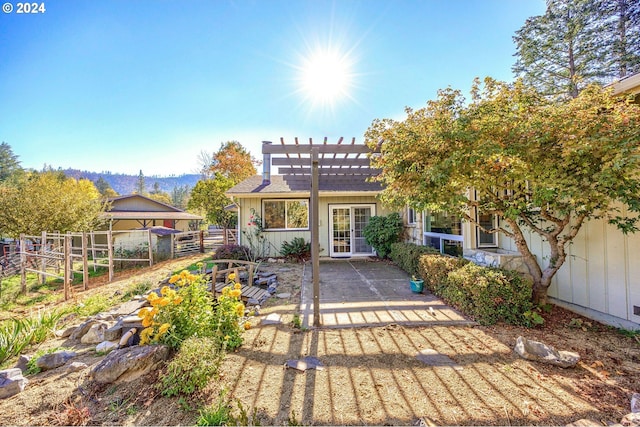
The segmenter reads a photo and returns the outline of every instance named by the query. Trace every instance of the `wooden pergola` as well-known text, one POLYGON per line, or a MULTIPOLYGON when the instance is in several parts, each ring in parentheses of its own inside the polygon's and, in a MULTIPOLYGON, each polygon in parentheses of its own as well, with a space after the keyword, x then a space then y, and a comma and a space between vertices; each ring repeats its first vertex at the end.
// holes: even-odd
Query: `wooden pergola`
POLYGON ((270 166, 278 166, 278 172, 291 188, 310 191, 310 222, 313 289, 314 326, 320 326, 319 302, 320 298, 319 275, 319 191, 347 189, 356 191, 379 188, 379 184, 368 179, 378 175, 379 170, 370 167, 369 155, 375 151, 363 144, 356 144, 355 137, 347 144, 341 136, 336 143, 329 144, 326 136, 322 142, 316 145, 310 137, 307 143, 301 143, 296 137, 293 144, 286 144, 284 138, 280 138, 280 145, 276 145, 269 141, 263 141, 262 152, 264 157, 263 166, 263 184, 268 185, 271 179, 270 166), (285 155, 273 159, 270 155, 285 155))

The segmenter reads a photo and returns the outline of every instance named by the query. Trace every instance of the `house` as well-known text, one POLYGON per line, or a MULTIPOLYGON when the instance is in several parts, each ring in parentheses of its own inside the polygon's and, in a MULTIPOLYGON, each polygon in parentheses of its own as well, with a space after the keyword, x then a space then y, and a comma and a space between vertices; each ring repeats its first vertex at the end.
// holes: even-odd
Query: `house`
POLYGON ((238 235, 240 244, 251 246, 256 227, 261 226, 266 256, 277 256, 284 242, 299 237, 311 241, 310 213, 312 172, 312 148, 318 150, 318 233, 321 256, 340 257, 374 256, 374 249, 364 240, 363 231, 371 216, 389 214, 389 210, 383 207, 377 197, 382 188, 379 183, 367 181, 378 172, 369 167, 369 160, 366 156, 371 150, 363 144, 355 144, 355 138, 349 143, 344 143, 341 137, 336 144, 328 144, 326 137, 322 144, 316 144, 310 139, 308 144, 300 144, 296 138, 295 144, 286 144, 282 138, 279 145, 267 141, 263 142, 263 175, 251 177, 231 188, 226 193, 238 207, 238 235), (277 175, 271 175, 271 164, 279 167, 277 175), (271 154, 280 154, 286 156, 271 158, 271 154))
MULTIPOLYGON (((567 260, 555 276, 548 292, 552 302, 578 313, 613 326, 640 330, 640 265, 639 261, 640 247, 640 233, 625 235, 604 219, 586 222, 568 249, 567 260)), ((417 213, 408 208, 404 214, 407 240, 438 248, 441 252, 456 255, 462 254, 478 264, 495 266, 527 272, 513 240, 501 234, 484 233, 475 224, 441 213, 417 213)), ((613 84, 614 93, 635 95, 636 102, 640 103, 640 73, 623 79, 613 84)), ((529 233, 525 236, 530 249, 542 264, 548 259, 547 247, 536 233, 529 233)), ((497 227, 499 219, 489 214, 475 218, 488 230, 497 227)))
POLYGON ((203 218, 197 215, 189 213, 175 207, 169 205, 138 194, 134 194, 110 198, 109 201, 111 205, 111 209, 103 214, 108 223, 109 230, 129 230, 159 226, 174 229, 181 231, 187 231, 191 229, 197 229, 203 218))

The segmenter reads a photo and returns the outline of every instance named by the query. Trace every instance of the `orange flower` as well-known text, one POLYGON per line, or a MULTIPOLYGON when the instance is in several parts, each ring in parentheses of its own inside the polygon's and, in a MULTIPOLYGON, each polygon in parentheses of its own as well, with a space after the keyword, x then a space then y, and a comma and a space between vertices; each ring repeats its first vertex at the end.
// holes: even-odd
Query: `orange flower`
POLYGON ((235 283, 234 288, 237 289, 241 289, 242 285, 239 283, 235 283))
POLYGON ((251 329, 251 324, 249 322, 245 322, 243 326, 244 328, 244 330, 248 330, 251 329))

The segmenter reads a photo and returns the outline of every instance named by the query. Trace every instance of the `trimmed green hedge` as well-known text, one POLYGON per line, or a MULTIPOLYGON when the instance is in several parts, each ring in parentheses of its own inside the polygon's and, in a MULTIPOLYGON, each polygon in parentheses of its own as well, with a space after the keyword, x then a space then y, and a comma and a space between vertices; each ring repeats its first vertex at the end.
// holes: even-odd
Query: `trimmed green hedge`
POLYGON ((421 276, 419 268, 419 261, 421 256, 428 254, 439 254, 438 250, 431 247, 413 244, 414 243, 407 243, 399 242, 391 245, 390 257, 393 262, 412 276, 421 276))
POLYGON ((401 268, 410 274, 422 278, 427 289, 481 324, 486 325, 502 322, 528 326, 532 323, 526 316, 534 307, 531 301, 532 291, 531 283, 517 272, 495 268, 481 267, 463 258, 442 255, 429 248, 407 243, 397 243, 391 246, 391 259, 401 268))

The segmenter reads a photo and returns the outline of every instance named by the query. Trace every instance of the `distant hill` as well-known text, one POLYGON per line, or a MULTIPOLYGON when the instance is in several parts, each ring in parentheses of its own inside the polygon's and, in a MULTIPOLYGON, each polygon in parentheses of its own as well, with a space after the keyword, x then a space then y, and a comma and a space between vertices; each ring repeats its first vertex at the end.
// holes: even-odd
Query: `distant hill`
MULTIPOLYGON (((138 176, 139 175, 114 174, 110 172, 92 172, 73 169, 67 169, 63 171, 66 176, 77 179, 84 178, 96 182, 101 176, 119 195, 126 195, 135 192, 138 176)), ((200 179, 200 174, 186 174, 177 176, 176 175, 164 177, 154 176, 145 176, 145 184, 147 192, 153 190, 155 183, 157 182, 161 191, 166 192, 170 194, 175 187, 188 186, 191 190, 200 179)))

